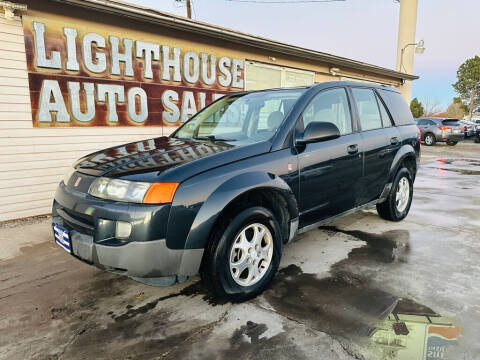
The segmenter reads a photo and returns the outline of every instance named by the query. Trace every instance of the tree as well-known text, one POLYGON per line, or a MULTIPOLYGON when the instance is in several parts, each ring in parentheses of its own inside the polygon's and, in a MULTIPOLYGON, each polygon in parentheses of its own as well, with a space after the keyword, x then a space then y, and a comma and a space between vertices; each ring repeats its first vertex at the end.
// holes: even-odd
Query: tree
POLYGON ((410 109, 414 118, 418 118, 423 116, 425 112, 424 108, 421 102, 416 98, 413 98, 410 104, 410 109))
POLYGON ((430 98, 425 98, 424 100, 423 98, 424 110, 424 115, 428 117, 437 115, 443 111, 440 107, 441 105, 439 100, 437 99, 434 100, 430 98))
POLYGON ((446 113, 447 117, 452 118, 459 119, 463 119, 466 113, 464 107, 461 105, 465 105, 463 103, 453 102, 447 107, 446 113))
POLYGON ((460 97, 454 97, 453 99, 453 103, 458 103, 461 108, 464 112, 466 115, 469 111, 469 107, 464 103, 460 97))
POLYGON ((468 109, 470 120, 474 110, 480 103, 480 56, 475 56, 475 57, 468 59, 461 65, 457 71, 457 82, 452 85, 455 90, 459 95, 462 100, 468 102, 468 109))

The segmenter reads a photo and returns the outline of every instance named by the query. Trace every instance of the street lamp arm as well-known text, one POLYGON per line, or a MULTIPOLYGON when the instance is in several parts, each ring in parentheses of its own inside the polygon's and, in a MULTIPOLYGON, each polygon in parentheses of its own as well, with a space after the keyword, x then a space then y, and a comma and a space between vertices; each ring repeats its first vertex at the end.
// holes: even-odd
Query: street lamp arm
POLYGON ((403 65, 403 58, 405 50, 410 46, 416 46, 416 48, 415 52, 422 54, 424 51, 425 50, 424 46, 424 42, 425 41, 421 40, 419 42, 406 44, 401 50, 400 66, 399 70, 402 71, 403 65))
POLYGON ((410 43, 406 45, 402 48, 402 52, 403 52, 405 51, 407 47, 412 46, 418 45, 420 43, 410 43))

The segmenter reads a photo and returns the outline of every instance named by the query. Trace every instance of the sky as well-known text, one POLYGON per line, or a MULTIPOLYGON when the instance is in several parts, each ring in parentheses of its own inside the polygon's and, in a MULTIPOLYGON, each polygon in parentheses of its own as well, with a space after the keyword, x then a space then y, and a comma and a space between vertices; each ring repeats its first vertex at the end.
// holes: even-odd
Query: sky
MULTIPOLYGON (((271 4, 244 2, 228 0, 194 0, 194 19, 269 38, 287 43, 394 69, 396 61, 399 3, 393 0, 351 0, 317 3, 271 4)), ((456 81, 456 70, 467 59, 480 54, 480 26, 478 19, 480 8, 480 0, 419 0, 416 41, 424 39, 426 51, 421 55, 415 55, 415 64, 414 73, 421 77, 413 83, 412 97, 417 97, 422 101, 439 102, 444 110, 456 95, 451 85, 456 81)), ((180 6, 173 0, 126 0, 130 2, 183 16, 187 13, 185 6, 180 6)))

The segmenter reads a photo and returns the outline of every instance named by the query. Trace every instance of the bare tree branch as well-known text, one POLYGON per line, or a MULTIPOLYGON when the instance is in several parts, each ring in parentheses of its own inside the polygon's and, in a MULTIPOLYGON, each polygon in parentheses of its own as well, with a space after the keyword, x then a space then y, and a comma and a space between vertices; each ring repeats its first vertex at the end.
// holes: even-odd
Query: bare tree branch
POLYGON ((434 116, 442 112, 443 112, 440 101, 437 99, 427 98, 423 98, 422 101, 425 111, 425 116, 434 116))

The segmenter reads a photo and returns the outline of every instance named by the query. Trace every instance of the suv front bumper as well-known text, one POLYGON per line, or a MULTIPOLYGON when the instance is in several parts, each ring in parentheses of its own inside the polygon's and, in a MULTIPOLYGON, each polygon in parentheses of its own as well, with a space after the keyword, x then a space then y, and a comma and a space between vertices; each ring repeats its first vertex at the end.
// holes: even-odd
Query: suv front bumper
POLYGON ((170 205, 150 205, 119 203, 96 198, 82 192, 69 188, 62 181, 57 189, 52 211, 52 222, 64 227, 69 231, 70 247, 72 255, 99 268, 137 278, 154 278, 175 275, 192 275, 198 273, 204 249, 173 250, 167 247, 165 237, 170 205), (117 220, 129 222, 133 225, 130 237, 126 239, 115 239, 115 224, 117 220))

